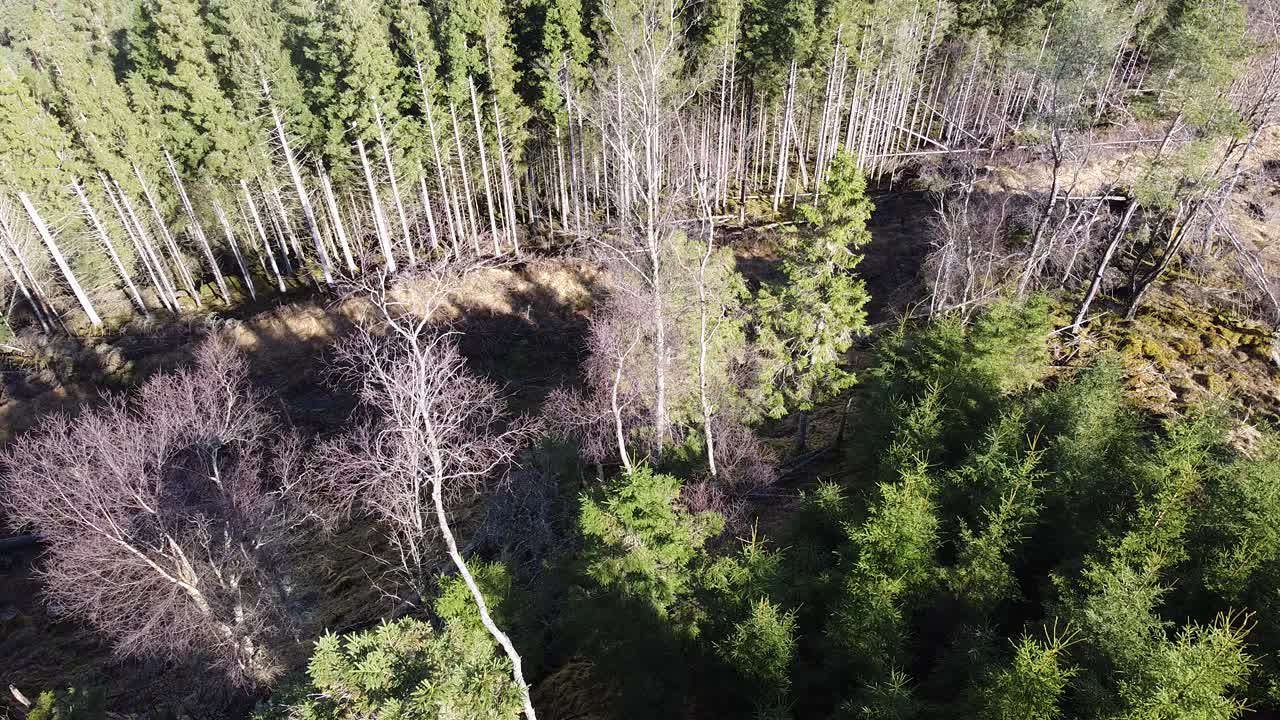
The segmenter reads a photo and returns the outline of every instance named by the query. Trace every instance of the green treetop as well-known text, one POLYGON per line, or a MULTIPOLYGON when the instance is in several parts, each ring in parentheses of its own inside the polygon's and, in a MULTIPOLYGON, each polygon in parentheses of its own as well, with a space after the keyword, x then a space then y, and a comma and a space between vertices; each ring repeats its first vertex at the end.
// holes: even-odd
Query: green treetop
POLYGON ((540 15, 540 33, 532 69, 532 81, 536 88, 537 108, 558 123, 565 122, 565 99, 561 81, 567 81, 570 87, 579 87, 586 81, 591 50, 591 45, 583 31, 583 10, 581 0, 535 0, 527 4, 532 15, 540 15))
POLYGON ((285 20, 271 8, 270 0, 207 0, 205 10, 211 32, 209 38, 210 55, 220 71, 222 82, 240 115, 255 119, 251 126, 255 145, 262 142, 273 132, 270 111, 264 106, 263 81, 269 83, 271 104, 280 112, 292 136, 307 144, 315 137, 317 130, 299 75, 285 47, 285 20))
POLYGON ((776 97, 786 90, 790 63, 794 60, 805 65, 813 49, 816 33, 814 0, 789 0, 783 3, 772 0, 744 0, 741 13, 741 39, 738 52, 739 76, 748 78, 755 88, 771 97, 776 97))
POLYGON ((367 145, 381 141, 373 110, 376 102, 392 145, 400 149, 400 113, 405 96, 402 70, 391 47, 390 22, 378 0, 320 0, 314 12, 308 45, 302 50, 316 73, 309 80, 312 106, 319 123, 318 147, 329 165, 339 174, 352 163, 352 140, 359 136, 367 145))
POLYGON ((4 66, 0 68, 0 183, 11 189, 28 193, 38 207, 47 212, 63 212, 71 207, 67 189, 71 180, 82 172, 79 157, 72 145, 71 139, 49 111, 39 103, 29 87, 12 68, 4 66))
POLYGON ((1223 122, 1230 113, 1225 93, 1251 48, 1246 38, 1246 18, 1244 4, 1238 0, 1176 0, 1170 6, 1163 22, 1156 29, 1150 42, 1152 50, 1152 76, 1161 80, 1159 102, 1168 114, 1182 113, 1191 125, 1204 126, 1223 122))
POLYGON ((657 474, 645 466, 611 483, 604 492, 583 497, 578 524, 585 540, 581 558, 585 575, 600 588, 649 605, 659 616, 666 617, 678 600, 692 592, 695 580, 691 565, 699 558, 705 541, 723 528, 723 518, 714 513, 693 514, 678 505, 680 482, 673 476, 657 474))
MULTIPOLYGON (((285 687, 255 712, 254 720, 348 720, 356 718, 417 719, 490 718, 516 718, 520 716, 521 698, 511 679, 510 663, 496 652, 496 644, 481 623, 465 584, 457 577, 444 579, 433 609, 440 620, 440 629, 421 619, 406 617, 366 630, 345 635, 326 634, 317 641, 303 681, 285 687)), ((497 610, 511 584, 502 566, 479 564, 475 569, 477 579, 497 610)))
POLYGON ((173 154, 188 176, 238 179, 246 173, 250 149, 256 139, 244 130, 246 118, 238 113, 221 87, 217 70, 206 44, 208 29, 199 14, 199 4, 194 0, 143 0, 134 26, 129 31, 129 70, 128 85, 135 109, 139 114, 153 119, 160 134, 160 143, 173 154))
POLYGON ((34 13, 28 26, 32 56, 45 72, 40 94, 84 155, 86 172, 105 171, 131 191, 135 190, 130 163, 135 162, 145 167, 152 167, 158 158, 146 131, 145 120, 134 113, 128 102, 125 89, 117 82, 113 65, 116 51, 111 38, 111 28, 99 14, 102 10, 89 3, 52 3, 41 12, 34 13))
MULTIPOLYGON (((498 0, 464 0, 450 1, 436 0, 436 15, 439 19, 438 31, 443 59, 444 85, 448 99, 458 107, 459 112, 466 112, 470 105, 469 76, 475 84, 483 124, 492 125, 492 106, 495 98, 502 118, 504 137, 516 157, 520 156, 526 134, 525 127, 530 113, 516 92, 519 76, 506 7, 498 0)), ((490 133, 489 143, 496 142, 496 133, 490 133)))
POLYGON ((855 383, 855 376, 844 368, 844 356, 855 336, 866 328, 865 306, 870 299, 863 281, 852 274, 863 257, 856 251, 872 240, 866 225, 874 206, 866 196, 866 182, 848 151, 837 152, 823 187, 821 208, 802 207, 800 213, 805 229, 787 238, 782 266, 786 281, 778 285, 763 287, 756 301, 759 333, 758 344, 763 360, 766 409, 776 417, 790 410, 809 410, 816 403, 837 395, 855 383))

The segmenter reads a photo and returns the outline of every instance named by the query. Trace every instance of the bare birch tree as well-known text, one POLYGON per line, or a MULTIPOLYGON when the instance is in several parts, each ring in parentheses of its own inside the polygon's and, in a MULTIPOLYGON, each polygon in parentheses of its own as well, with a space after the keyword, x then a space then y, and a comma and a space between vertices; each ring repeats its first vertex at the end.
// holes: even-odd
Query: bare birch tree
POLYGON ((82 287, 66 260, 50 230, 26 194, 19 192, 18 197, 33 225, 44 242, 48 250, 92 325, 96 327, 103 324, 87 294, 82 287))
POLYGON ((184 661, 207 657, 238 685, 259 686, 277 678, 286 668, 284 656, 299 617, 289 611, 286 555, 306 517, 295 493, 301 444, 270 417, 265 399, 249 389, 246 365, 229 341, 216 336, 199 347, 195 368, 150 380, 134 398, 114 397, 103 407, 82 412, 79 416, 54 415, 3 453, 0 500, 17 524, 38 531, 48 545, 45 575, 46 597, 110 638, 121 655, 164 657, 184 661))
POLYGON ((469 371, 453 334, 434 327, 434 316, 452 288, 457 275, 441 266, 426 268, 413 284, 391 285, 385 272, 367 279, 356 291, 368 294, 377 320, 360 328, 338 347, 339 377, 355 386, 365 415, 351 433, 320 448, 313 476, 322 492, 335 499, 341 514, 367 513, 379 521, 398 556, 398 565, 406 581, 420 591, 436 567, 431 545, 443 538, 447 555, 473 596, 483 624, 510 660, 528 719, 535 718, 520 656, 510 638, 496 624, 461 551, 450 521, 451 506, 474 498, 512 465, 521 446, 532 437, 533 426, 522 420, 509 421, 505 416, 505 402, 494 384, 469 371))

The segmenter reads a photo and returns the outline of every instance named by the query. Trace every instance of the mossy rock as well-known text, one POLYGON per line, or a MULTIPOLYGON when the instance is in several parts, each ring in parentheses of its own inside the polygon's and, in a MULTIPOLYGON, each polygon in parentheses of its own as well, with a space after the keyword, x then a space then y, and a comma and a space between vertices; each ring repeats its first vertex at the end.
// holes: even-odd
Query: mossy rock
POLYGON ((1199 355, 1203 351, 1204 347, 1202 343, 1197 338, 1179 337, 1171 340, 1170 345, 1182 356, 1188 358, 1193 358, 1199 355))
POLYGON ((1170 371, 1178 357, 1176 352, 1169 346, 1154 338, 1134 333, 1123 341, 1120 347, 1121 354, 1136 360, 1153 362, 1162 372, 1170 371))

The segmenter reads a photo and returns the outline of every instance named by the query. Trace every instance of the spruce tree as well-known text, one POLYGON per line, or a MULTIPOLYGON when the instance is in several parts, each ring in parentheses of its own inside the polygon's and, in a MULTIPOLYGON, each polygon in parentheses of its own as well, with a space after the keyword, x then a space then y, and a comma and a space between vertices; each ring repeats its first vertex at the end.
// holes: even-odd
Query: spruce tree
POLYGON ((152 142, 146 130, 150 118, 143 118, 133 112, 124 87, 118 83, 114 67, 116 50, 112 40, 112 28, 100 14, 103 10, 92 3, 52 3, 41 12, 34 13, 29 26, 34 61, 44 70, 43 94, 47 103, 84 157, 87 172, 102 171, 119 181, 132 193, 136 189, 130 166, 131 161, 150 168, 156 162, 152 142))
POLYGON ((69 182, 83 171, 79 154, 74 147, 71 139, 48 109, 38 102, 31 89, 12 68, 0 66, 0 181, 10 189, 27 193, 39 207, 42 213, 57 216, 71 211, 72 203, 68 196, 69 182))
MULTIPOLYGON (((531 113, 516 91, 520 79, 511 31, 504 4, 498 0, 434 0, 434 13, 437 18, 445 92, 449 101, 461 108, 469 104, 468 76, 475 80, 484 107, 496 100, 507 140, 516 159, 520 157, 527 133, 525 126, 531 113)), ((487 141, 496 142, 496 132, 487 141)))
POLYGON ((311 103, 320 127, 316 146, 336 175, 346 176, 352 161, 351 144, 356 137, 375 147, 381 140, 374 113, 375 101, 394 148, 402 148, 404 128, 399 121, 405 100, 403 72, 391 47, 390 20, 378 0, 319 0, 312 17, 315 26, 303 53, 316 70, 310 84, 311 103))
POLYGON ((306 99, 305 91, 285 44, 285 20, 273 9, 269 0, 207 0, 203 8, 209 27, 209 53, 220 73, 220 81, 241 117, 251 119, 255 145, 262 145, 272 132, 270 110, 264 106, 263 81, 269 83, 271 103, 281 114, 292 135, 299 143, 294 152, 304 153, 317 134, 316 123, 306 99))
POLYGON ((583 31, 583 8, 581 0, 533 0, 526 5, 530 20, 539 24, 535 46, 530 52, 531 78, 538 110, 552 122, 560 124, 566 123, 564 88, 580 89, 587 79, 591 45, 583 31))
POLYGON ((250 152, 256 141, 244 115, 237 111, 220 84, 218 71, 208 48, 209 29, 201 17, 197 0, 143 0, 135 23, 129 32, 128 85, 135 109, 139 114, 152 119, 160 134, 160 143, 172 153, 187 177, 237 179, 246 175, 250 152))
POLYGON ((742 36, 739 46, 738 66, 741 76, 748 78, 754 89, 773 99, 785 91, 789 65, 793 60, 803 65, 807 63, 812 52, 816 33, 815 6, 814 0, 789 0, 782 2, 771 0, 744 0, 741 12, 742 36))
POLYGON ((856 377, 845 368, 845 353, 866 326, 865 307, 870 298, 863 281, 852 273, 864 257, 857 251, 872 240, 866 224, 875 206, 866 198, 866 183, 850 153, 841 150, 834 158, 822 192, 823 202, 820 208, 805 206, 800 212, 804 230, 786 237, 782 266, 785 282, 762 288, 754 304, 758 328, 757 344, 763 361, 764 402, 767 412, 777 417, 794 410, 808 411, 817 403, 840 394, 854 383, 856 377))
POLYGON ((444 121, 439 103, 440 87, 439 72, 440 54, 436 47, 433 21, 425 6, 416 0, 399 0, 392 7, 392 25, 393 45, 398 54, 398 61, 402 70, 403 93, 406 116, 403 121, 409 124, 409 131, 417 140, 404 149, 413 164, 429 165, 435 161, 427 116, 430 112, 438 133, 444 121))

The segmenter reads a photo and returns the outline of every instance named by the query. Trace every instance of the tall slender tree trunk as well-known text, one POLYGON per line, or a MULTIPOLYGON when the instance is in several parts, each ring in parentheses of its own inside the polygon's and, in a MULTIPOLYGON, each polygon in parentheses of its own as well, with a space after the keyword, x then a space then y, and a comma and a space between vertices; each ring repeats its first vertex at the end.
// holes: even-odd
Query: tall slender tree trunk
POLYGON ((445 218, 449 231, 452 249, 455 256, 460 255, 460 236, 462 232, 459 220, 451 205, 444 172, 444 166, 434 125, 434 110, 425 81, 424 71, 420 61, 416 61, 416 66, 423 103, 423 111, 426 116, 437 177, 439 191, 443 196, 444 202, 445 218))
POLYGON ((132 167, 156 223, 166 244, 168 250, 189 295, 197 308, 202 307, 202 301, 196 289, 193 279, 167 226, 156 202, 138 166, 135 163, 132 167))
POLYGON ((455 106, 450 102, 450 109, 452 129, 459 162, 459 166, 463 185, 463 199, 467 206, 467 215, 475 251, 477 256, 482 254, 479 242, 479 235, 476 223, 476 212, 472 204, 472 194, 469 177, 469 170, 467 166, 460 134, 455 106))
POLYGON ((791 64, 788 79, 788 84, 779 134, 777 160, 777 178, 773 198, 772 208, 775 213, 779 210, 780 202, 784 193, 788 172, 787 168, 789 140, 789 131, 792 125, 791 118, 793 111, 797 69, 797 63, 793 60, 791 64))
POLYGON ((135 255, 142 262, 152 286, 155 290, 157 298, 164 307, 175 312, 180 309, 170 289, 158 273, 163 273, 162 269, 155 267, 158 262, 150 248, 146 246, 146 239, 140 237, 116 196, 114 189, 105 176, 100 173, 99 177, 104 193, 112 205, 118 221, 124 229, 134 249, 135 255))
POLYGON ((344 224, 329 177, 323 166, 318 165, 317 169, 330 219, 339 243, 348 271, 353 275, 358 272, 344 224))
POLYGON ((710 207, 704 204, 708 234, 705 252, 700 263, 698 277, 699 309, 699 388, 704 427, 708 465, 710 474, 713 478, 717 477, 717 470, 712 417, 713 410, 708 394, 707 359, 710 339, 708 324, 708 299, 706 273, 713 252, 714 242, 714 222, 711 217, 710 207))
POLYGON ((439 249, 440 241, 431 200, 428 190, 426 174, 424 169, 419 161, 417 168, 420 188, 421 200, 426 218, 428 227, 429 242, 432 252, 436 252, 439 249))
POLYGON ((381 148, 398 217, 410 265, 416 264, 416 254, 401 196, 399 192, 397 176, 393 163, 389 144, 379 108, 376 99, 373 103, 375 119, 379 132, 381 148))
POLYGON ((473 79, 468 75, 468 84, 473 112, 473 117, 484 186, 486 201, 486 206, 493 243, 493 252, 495 256, 502 255, 496 221, 492 189, 485 147, 486 143, 481 124, 478 104, 473 79))
POLYGON ((27 302, 43 331, 47 334, 51 332, 51 327, 46 318, 43 310, 25 283, 23 278, 9 257, 9 252, 4 244, 0 244, 0 258, 19 292, 27 302))
MULTIPOLYGON (((286 131, 281 116, 272 103, 270 110, 289 173, 300 201, 304 222, 314 243, 324 279, 327 285, 332 286, 334 282, 330 259, 318 226, 317 219, 308 194, 301 178, 300 171, 289 144, 286 131)), ((263 89, 270 105, 270 90, 264 77, 263 89)))
MULTIPOLYGON (((293 267, 289 260, 290 249, 300 268, 305 269, 306 261, 289 215, 283 202, 283 195, 273 181, 268 191, 264 189, 269 208, 275 211, 273 215, 281 251, 281 256, 285 261, 288 272, 293 273, 293 267)), ((309 281, 314 279, 308 276, 309 281)))
POLYGON ((261 243, 262 250, 270 265, 271 269, 277 280, 278 290, 283 294, 287 289, 281 272, 267 235, 266 231, 254 200, 246 182, 241 179, 240 184, 248 210, 261 243))
POLYGON ((499 162, 500 178, 503 190, 505 223, 514 252, 517 257, 521 254, 517 236, 515 204, 513 198, 513 191, 508 157, 498 103, 496 97, 493 100, 493 108, 499 155, 499 162))
POLYGON ((94 307, 70 268, 46 225, 31 202, 26 193, 19 191, 18 197, 20 201, 74 294, 93 326, 97 327, 101 326, 102 322, 94 307))
POLYGON ((214 275, 217 286, 225 304, 230 305, 231 301, 229 291, 211 247, 196 214, 171 155, 165 150, 164 154, 170 173, 191 226, 191 231, 201 248, 214 275))
POLYGON ((356 137, 356 144, 364 173, 373 213, 375 226, 387 269, 392 273, 397 272, 397 265, 390 239, 384 214, 378 196, 377 188, 374 180, 362 138, 356 137))
POLYGON ((247 290, 252 300, 256 300, 256 290, 250 273, 236 239, 230 223, 221 205, 214 199, 213 205, 216 216, 223 230, 228 247, 232 252, 239 268, 247 290))
POLYGON ((112 244, 105 228, 101 223, 79 182, 73 181, 72 186, 88 219, 98 238, 125 286, 131 299, 140 311, 145 315, 150 314, 138 290, 112 244))
POLYGON ((17 248, 16 242, 9 227, 2 214, 0 214, 0 244, 0 257, 4 257, 4 263, 29 304, 36 319, 47 334, 53 331, 52 312, 45 304, 40 290, 34 278, 17 248), (15 268, 4 251, 6 250, 15 256, 19 267, 15 268))

